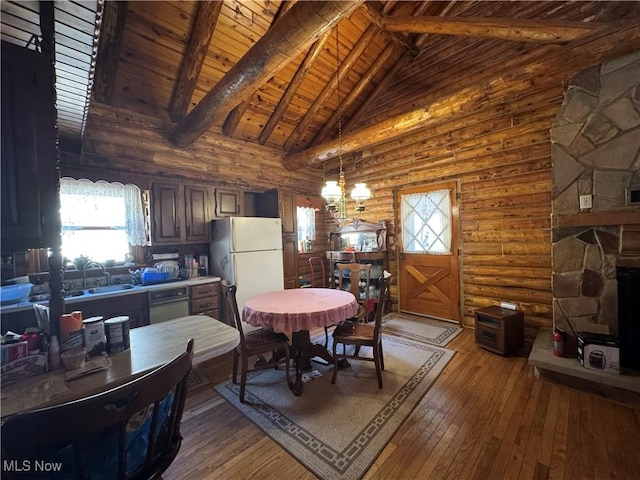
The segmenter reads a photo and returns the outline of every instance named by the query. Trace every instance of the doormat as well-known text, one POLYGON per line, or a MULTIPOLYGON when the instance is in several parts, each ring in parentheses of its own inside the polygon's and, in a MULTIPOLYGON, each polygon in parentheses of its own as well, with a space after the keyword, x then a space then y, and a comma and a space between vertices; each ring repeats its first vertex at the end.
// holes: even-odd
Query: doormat
POLYGON ((239 384, 234 384, 229 380, 214 387, 218 393, 237 408, 269 436, 319 478, 329 480, 360 480, 400 426, 425 394, 454 355, 453 351, 399 337, 383 335, 383 345, 385 369, 383 373, 383 389, 378 388, 373 362, 351 361, 351 367, 338 372, 336 384, 330 384, 334 366, 313 362, 317 373, 306 382, 301 396, 295 397, 287 386, 283 369, 259 370, 248 375, 244 404, 239 402, 239 384))
POLYGON ((383 331, 385 333, 403 337, 416 341, 422 342, 442 347, 446 346, 453 339, 462 332, 462 328, 457 325, 443 321, 418 316, 396 313, 389 313, 382 319, 383 331))

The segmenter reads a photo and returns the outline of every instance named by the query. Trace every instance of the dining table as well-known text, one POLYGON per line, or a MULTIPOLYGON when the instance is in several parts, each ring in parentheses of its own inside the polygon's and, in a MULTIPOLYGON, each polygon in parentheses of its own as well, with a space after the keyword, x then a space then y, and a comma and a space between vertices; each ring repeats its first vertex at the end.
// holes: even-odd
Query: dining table
POLYGON ((337 324, 356 315, 360 307, 353 293, 337 289, 321 288, 300 288, 266 292, 246 300, 242 313, 243 321, 253 326, 271 329, 276 332, 291 334, 291 345, 296 371, 296 380, 289 385, 295 396, 303 394, 302 372, 310 367, 311 358, 320 357, 330 364, 334 364, 334 358, 325 345, 312 343, 310 339, 310 330, 337 324))
POLYGON ((57 405, 103 392, 133 380, 169 362, 186 351, 188 340, 193 339, 193 364, 199 363, 222 355, 232 350, 239 344, 240 338, 237 329, 207 315, 190 315, 163 322, 131 329, 129 348, 116 354, 104 355, 89 359, 82 368, 71 371, 58 369, 36 376, 22 379, 10 384, 3 383, 0 392, 1 407, 0 414, 3 418, 15 414, 39 408, 57 405))

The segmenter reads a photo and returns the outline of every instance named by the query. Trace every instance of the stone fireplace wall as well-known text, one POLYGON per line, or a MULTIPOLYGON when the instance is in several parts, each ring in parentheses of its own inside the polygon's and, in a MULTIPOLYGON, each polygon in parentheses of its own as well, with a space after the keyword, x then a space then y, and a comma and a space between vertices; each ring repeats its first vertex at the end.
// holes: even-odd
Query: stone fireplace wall
POLYGON ((621 261, 634 256, 640 258, 636 243, 640 234, 640 205, 630 200, 630 191, 640 189, 640 51, 630 55, 578 72, 573 78, 567 90, 563 104, 551 132, 553 168, 553 226, 552 233, 553 305, 554 325, 567 331, 570 335, 588 323, 592 330, 617 332, 617 291, 616 268, 621 261), (580 197, 587 195, 586 200, 591 199, 591 207, 581 207, 580 197))

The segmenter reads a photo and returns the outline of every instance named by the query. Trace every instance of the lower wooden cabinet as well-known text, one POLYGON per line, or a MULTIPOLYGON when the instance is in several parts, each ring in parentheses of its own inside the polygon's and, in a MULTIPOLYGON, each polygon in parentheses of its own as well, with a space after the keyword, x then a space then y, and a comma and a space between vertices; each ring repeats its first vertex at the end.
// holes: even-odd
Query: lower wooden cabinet
POLYGON ((116 301, 112 298, 98 299, 84 302, 80 302, 69 304, 65 304, 65 313, 69 313, 79 310, 81 311, 84 319, 95 316, 103 316, 105 320, 117 316, 129 316, 129 327, 134 328, 142 326, 149 325, 148 291, 136 294, 118 296, 116 301))
POLYGON ((220 282, 214 282, 206 283, 190 286, 190 314, 192 315, 203 314, 218 319, 220 314, 220 282))

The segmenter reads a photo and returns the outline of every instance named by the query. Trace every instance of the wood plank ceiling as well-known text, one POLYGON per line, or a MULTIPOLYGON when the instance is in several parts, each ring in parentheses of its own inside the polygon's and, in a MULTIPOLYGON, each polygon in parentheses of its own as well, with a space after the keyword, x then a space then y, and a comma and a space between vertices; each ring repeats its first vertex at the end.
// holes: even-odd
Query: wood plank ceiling
POLYGON ((169 141, 182 148, 188 147, 204 130, 286 151, 285 167, 293 169, 306 165, 325 163, 327 168, 336 170, 338 152, 355 153, 378 142, 408 133, 425 118, 430 92, 446 89, 447 78, 466 75, 473 84, 491 65, 528 51, 544 42, 556 46, 613 23, 640 18, 638 2, 495 1, 395 1, 315 2, 227 0, 223 2, 171 1, 109 1, 105 2, 93 100, 175 122, 176 128, 167 134, 169 141), (339 123, 344 140, 337 141, 339 123))

